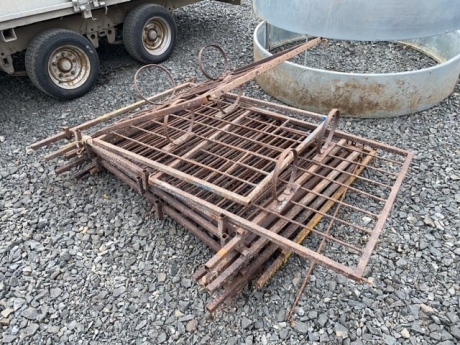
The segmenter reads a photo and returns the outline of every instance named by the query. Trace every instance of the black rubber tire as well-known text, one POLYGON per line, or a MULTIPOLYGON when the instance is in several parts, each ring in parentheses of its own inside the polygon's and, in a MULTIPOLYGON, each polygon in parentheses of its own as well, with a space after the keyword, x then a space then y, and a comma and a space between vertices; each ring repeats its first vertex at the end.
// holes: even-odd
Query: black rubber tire
POLYGON ((72 31, 63 29, 50 29, 39 34, 32 40, 27 49, 25 59, 26 70, 31 81, 38 89, 55 98, 62 100, 68 100, 80 97, 89 92, 95 83, 99 73, 99 58, 95 49, 91 42, 81 35, 72 31), (89 70, 81 77, 81 81, 77 87, 73 87, 69 84, 68 88, 58 85, 58 82, 53 81, 50 69, 51 58, 56 51, 63 47, 69 47, 77 50, 87 61, 89 70))
POLYGON ((177 36, 177 28, 176 23, 170 11, 160 5, 150 4, 144 4, 132 9, 128 14, 123 25, 123 39, 125 47, 129 54, 135 59, 146 64, 157 64, 162 62, 170 57, 175 47, 177 36), (168 38, 164 45, 155 53, 155 49, 147 50, 144 44, 144 27, 152 20, 158 21, 168 32, 168 38))

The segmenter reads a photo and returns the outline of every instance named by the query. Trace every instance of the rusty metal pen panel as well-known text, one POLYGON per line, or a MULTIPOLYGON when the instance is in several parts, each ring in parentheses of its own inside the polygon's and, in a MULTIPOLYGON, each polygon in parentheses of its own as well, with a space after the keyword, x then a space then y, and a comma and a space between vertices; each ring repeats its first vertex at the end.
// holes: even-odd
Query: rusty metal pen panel
MULTIPOLYGON (((150 106, 137 113, 127 113, 136 107, 129 107, 66 130, 32 146, 38 148, 62 139, 71 141, 45 157, 51 159, 63 156, 71 161, 56 169, 57 174, 78 168, 78 177, 107 170, 146 198, 152 205, 152 210, 158 218, 168 216, 176 220, 215 252, 194 274, 194 278, 215 297, 207 307, 212 312, 254 279, 257 287, 264 286, 293 253, 309 261, 310 273, 316 265, 322 265, 355 280, 363 280, 365 270, 410 164, 412 153, 384 144, 338 131, 339 111, 334 109, 327 116, 225 92, 256 76, 262 68, 268 69, 274 61, 267 61, 239 69, 207 83, 179 85, 161 95, 172 97, 163 104, 150 106), (123 117, 112 125, 105 122, 116 117, 123 117)), ((146 98, 142 105, 154 101, 146 98)), ((279 55, 274 62, 283 60, 279 55)))

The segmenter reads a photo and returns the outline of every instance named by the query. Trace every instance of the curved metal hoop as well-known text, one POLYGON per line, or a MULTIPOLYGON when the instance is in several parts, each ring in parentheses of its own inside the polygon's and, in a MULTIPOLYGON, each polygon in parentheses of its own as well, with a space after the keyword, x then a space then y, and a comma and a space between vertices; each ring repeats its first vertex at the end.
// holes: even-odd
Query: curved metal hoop
POLYGON ((173 91, 168 100, 172 99, 175 96, 176 92, 176 84, 172 75, 170 71, 164 67, 159 65, 153 64, 148 64, 150 65, 141 66, 143 67, 139 68, 135 74, 134 79, 134 85, 137 92, 140 96, 142 99, 151 104, 156 105, 162 105, 166 103, 157 103, 153 102, 148 98, 140 91, 138 83, 138 79, 139 73, 143 70, 147 68, 154 67, 158 68, 164 71, 168 76, 171 81, 173 91))
POLYGON ((273 177, 272 182, 272 197, 281 202, 285 200, 285 198, 280 198, 283 194, 287 195, 291 194, 294 190, 295 180, 297 174, 298 162, 298 155, 297 151, 293 148, 289 148, 284 150, 279 157, 275 168, 273 177), (292 153, 293 154, 292 169, 290 179, 285 189, 281 195, 277 197, 277 187, 279 176, 281 169, 283 163, 287 156, 292 153))
POLYGON ((316 150, 317 154, 322 154, 329 146, 336 129, 337 129, 340 116, 340 109, 332 109, 327 116, 326 121, 322 124, 322 128, 317 137, 317 143, 316 150), (327 128, 332 120, 334 119, 332 126, 329 131, 329 134, 323 145, 324 135, 327 128))
POLYGON ((186 133, 180 137, 176 139, 171 139, 169 136, 168 130, 169 122, 169 115, 165 115, 163 123, 163 128, 165 137, 171 144, 175 145, 179 145, 185 142, 191 135, 192 134, 195 117, 195 113, 192 109, 191 114, 190 123, 186 133))
POLYGON ((218 80, 224 77, 228 74, 229 69, 227 56, 224 50, 220 45, 216 44, 211 44, 203 47, 199 52, 198 57, 198 61, 200 69, 204 76, 211 80, 218 80), (222 55, 224 59, 225 67, 224 73, 220 76, 216 77, 211 76, 205 69, 203 65, 203 61, 202 60, 204 51, 208 48, 210 48, 211 47, 216 48, 221 54, 222 55))
POLYGON ((243 94, 243 91, 241 86, 240 85, 237 97, 233 103, 226 109, 222 108, 221 100, 219 99, 216 100, 216 103, 219 110, 219 112, 216 116, 216 117, 221 118, 226 115, 228 115, 234 112, 238 107, 240 103, 241 98, 243 94))

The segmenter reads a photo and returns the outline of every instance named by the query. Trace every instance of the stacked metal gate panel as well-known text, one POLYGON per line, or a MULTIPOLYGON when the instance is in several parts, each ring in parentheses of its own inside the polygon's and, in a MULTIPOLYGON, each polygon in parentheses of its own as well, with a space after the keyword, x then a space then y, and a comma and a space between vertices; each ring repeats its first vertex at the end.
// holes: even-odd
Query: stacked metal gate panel
POLYGON ((109 114, 32 145, 36 149, 66 137, 71 142, 46 156, 47 160, 64 155, 72 161, 56 170, 61 173, 81 166, 78 176, 106 169, 143 195, 153 204, 157 217, 171 216, 217 253, 195 272, 194 278, 215 297, 207 307, 212 312, 228 298, 234 296, 252 280, 262 287, 294 252, 309 261, 311 265, 320 264, 356 280, 363 279, 364 271, 410 164, 413 155, 406 151, 337 131, 339 111, 334 109, 326 116, 228 93, 229 84, 236 80, 251 80, 246 76, 261 68, 258 63, 254 68, 243 68, 237 76, 230 74, 218 81, 201 84, 183 84, 165 93, 175 96, 166 103, 126 115, 123 120, 104 126, 100 124, 134 107, 109 114))

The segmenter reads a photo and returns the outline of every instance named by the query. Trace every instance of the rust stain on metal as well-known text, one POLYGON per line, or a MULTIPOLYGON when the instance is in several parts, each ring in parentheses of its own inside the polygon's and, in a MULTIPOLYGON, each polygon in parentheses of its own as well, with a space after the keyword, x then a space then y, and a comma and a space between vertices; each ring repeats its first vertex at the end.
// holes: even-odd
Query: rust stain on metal
POLYGON ((152 203, 156 216, 160 218, 166 215, 174 219, 216 252, 194 275, 195 279, 216 297, 207 307, 211 312, 236 294, 251 280, 256 279, 259 286, 263 286, 293 253, 315 264, 322 265, 355 280, 361 280, 412 158, 412 154, 397 148, 337 131, 339 111, 334 109, 326 116, 229 93, 243 84, 320 41, 316 40, 273 57, 236 70, 202 84, 189 83, 177 86, 161 95, 172 97, 163 104, 156 103, 157 98, 146 98, 140 105, 155 103, 136 113, 126 113, 137 107, 130 107, 64 131, 31 146, 38 148, 62 139, 71 141, 60 149, 46 156, 49 160, 61 156, 72 159, 69 163, 57 169, 58 174, 81 166, 78 177, 106 169, 152 203), (126 115, 114 124, 102 125, 106 120, 126 115))

